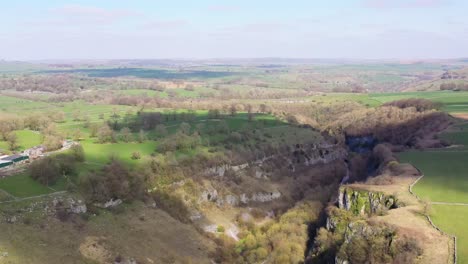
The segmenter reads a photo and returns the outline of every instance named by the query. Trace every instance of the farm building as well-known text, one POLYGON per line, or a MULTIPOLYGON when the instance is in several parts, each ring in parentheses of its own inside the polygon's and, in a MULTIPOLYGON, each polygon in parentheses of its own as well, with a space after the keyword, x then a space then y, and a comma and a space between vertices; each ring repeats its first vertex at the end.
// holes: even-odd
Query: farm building
POLYGON ((3 168, 4 168, 13 164, 13 162, 11 161, 0 160, 0 169, 3 168))
POLYGON ((29 159, 29 157, 27 156, 21 155, 15 154, 17 155, 5 156, 1 156, 0 159, 0 169, 3 168, 5 168, 16 163, 19 163, 29 159))
POLYGON ((26 160, 30 158, 27 156, 16 154, 14 155, 8 156, 1 159, 1 161, 10 161, 14 163, 20 162, 26 160))

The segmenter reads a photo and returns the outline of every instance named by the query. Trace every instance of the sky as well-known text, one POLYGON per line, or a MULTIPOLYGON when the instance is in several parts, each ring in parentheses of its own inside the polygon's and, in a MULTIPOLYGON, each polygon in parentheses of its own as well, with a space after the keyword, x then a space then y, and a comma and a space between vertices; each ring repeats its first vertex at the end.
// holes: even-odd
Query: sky
POLYGON ((255 58, 268 57, 301 58, 391 59, 435 59, 468 57, 468 1, 464 0, 285 0, 140 0, 78 0, 72 1, 46 0, 22 0, 4 1, 0 5, 0 59, 14 60, 69 59, 151 59, 255 58))

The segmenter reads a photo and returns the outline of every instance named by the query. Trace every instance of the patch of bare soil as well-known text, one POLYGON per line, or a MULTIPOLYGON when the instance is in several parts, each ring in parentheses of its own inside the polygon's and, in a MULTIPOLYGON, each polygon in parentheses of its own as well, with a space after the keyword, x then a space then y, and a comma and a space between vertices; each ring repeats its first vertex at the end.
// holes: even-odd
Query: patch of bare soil
POLYGON ((468 120, 468 113, 451 113, 451 114, 453 117, 465 120, 468 120))
POLYGON ((453 263, 451 251, 453 244, 452 240, 432 227, 424 215, 424 204, 409 192, 409 186, 419 177, 415 176, 400 176, 394 178, 391 185, 377 185, 355 184, 349 186, 364 189, 371 191, 378 191, 390 195, 396 195, 400 201, 407 206, 391 210, 384 216, 377 216, 373 217, 374 221, 391 224, 397 226, 401 234, 413 237, 420 241, 424 251, 423 255, 418 259, 418 263, 453 263))
POLYGON ((106 249, 105 244, 105 239, 103 238, 88 236, 90 237, 86 237, 84 242, 80 244, 79 250, 82 255, 86 258, 96 262, 99 263, 107 263, 111 262, 112 254, 106 249))

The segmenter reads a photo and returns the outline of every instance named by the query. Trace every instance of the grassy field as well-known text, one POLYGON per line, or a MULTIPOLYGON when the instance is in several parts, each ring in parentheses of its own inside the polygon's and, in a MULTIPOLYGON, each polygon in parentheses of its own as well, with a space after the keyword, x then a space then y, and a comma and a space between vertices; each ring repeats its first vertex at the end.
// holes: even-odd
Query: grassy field
POLYGON ((416 92, 394 93, 390 93, 370 94, 369 97, 381 103, 384 103, 397 100, 409 98, 419 98, 428 99, 433 101, 442 103, 444 111, 452 113, 467 112, 468 110, 468 92, 439 91, 433 92, 416 92))
MULTIPOLYGON (((465 123, 457 126, 450 132, 444 133, 441 137, 448 140, 453 144, 459 144, 465 146, 456 148, 431 151, 412 151, 399 154, 400 161, 408 162, 416 166, 426 175, 415 185, 414 190, 421 198, 434 202, 461 203, 468 203, 468 162, 468 151, 467 147, 468 139, 468 131, 465 123)), ((468 206, 446 205, 433 205, 433 211, 431 214, 434 223, 447 233, 453 234, 458 237, 458 251, 459 263, 468 263, 468 232, 466 232, 468 225, 468 206)))
MULTIPOLYGON (((19 131, 15 131, 17 138, 19 146, 18 150, 21 151, 41 144, 41 135, 38 133, 33 131, 27 130, 21 130, 19 131)), ((9 147, 7 142, 3 141, 0 141, 0 150, 8 150, 9 147)))
POLYGON ((399 155, 401 161, 410 163, 414 165, 424 173, 425 177, 414 187, 414 191, 423 199, 428 199, 435 202, 455 202, 468 203, 468 162, 468 152, 462 151, 412 151, 403 153, 399 155))
POLYGON ((468 206, 462 206, 436 205, 432 205, 432 209, 431 218, 441 229, 450 234, 456 235, 457 237, 458 252, 457 253, 458 259, 458 263, 468 263, 468 234, 467 230, 468 228, 468 206))
POLYGON ((21 174, 5 178, 0 180, 0 189, 4 191, 17 198, 23 198, 40 195, 52 193, 57 191, 61 191, 65 190, 66 186, 66 179, 62 178, 49 188, 35 181, 27 174, 21 174))

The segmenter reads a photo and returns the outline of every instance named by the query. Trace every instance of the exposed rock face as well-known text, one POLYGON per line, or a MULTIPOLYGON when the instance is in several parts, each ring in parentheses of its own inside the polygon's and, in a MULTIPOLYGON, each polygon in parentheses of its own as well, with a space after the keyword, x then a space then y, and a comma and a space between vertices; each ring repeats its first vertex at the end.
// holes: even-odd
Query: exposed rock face
POLYGON ((219 207, 226 205, 233 206, 237 206, 241 204, 245 205, 251 202, 262 202, 260 203, 270 202, 281 198, 282 194, 278 191, 268 192, 259 192, 251 194, 250 196, 245 193, 241 194, 242 195, 228 194, 223 197, 218 195, 218 192, 213 189, 211 190, 205 190, 202 194, 199 200, 203 202, 210 202, 208 201, 215 202, 219 207))
POLYGON ((341 187, 339 191, 338 200, 338 207, 345 210, 350 211, 356 215, 371 215, 380 213, 386 210, 395 208, 399 207, 397 199, 393 196, 387 196, 382 193, 378 192, 374 192, 359 190, 354 190, 348 187, 341 187))
POLYGON ((262 165, 268 162, 276 162, 276 160, 285 159, 288 161, 284 162, 284 167, 288 167, 291 171, 295 171, 296 164, 307 166, 313 166, 319 164, 326 164, 346 156, 346 150, 336 145, 327 144, 323 144, 319 146, 296 146, 296 149, 291 153, 293 154, 267 156, 263 158, 238 165, 227 164, 223 164, 204 170, 203 175, 208 176, 222 177, 226 176, 226 172, 230 170, 235 173, 250 168, 255 169, 253 176, 260 179, 263 178, 268 178, 268 173, 262 170, 262 165))
POLYGON ((268 202, 272 201, 281 197, 281 193, 277 191, 273 192, 267 193, 257 193, 253 194, 250 200, 256 202, 268 202))
POLYGON ((199 201, 202 202, 216 201, 218 198, 218 193, 216 189, 208 189, 204 191, 203 191, 200 197, 199 201))
POLYGON ((238 205, 239 201, 238 197, 237 197, 233 195, 227 195, 225 198, 225 202, 229 205, 234 206, 238 205))
POLYGON ((97 206, 101 208, 110 208, 118 206, 118 205, 122 204, 123 201, 120 199, 112 199, 102 204, 94 204, 97 206))
POLYGON ((82 214, 87 212, 87 208, 86 204, 85 204, 80 200, 76 201, 76 202, 74 201, 69 203, 70 205, 69 211, 72 213, 77 214, 82 214))

